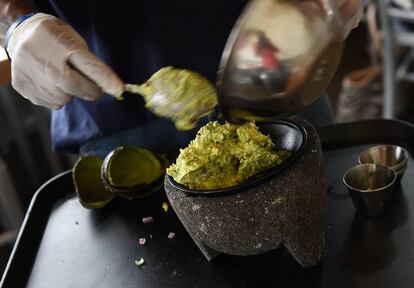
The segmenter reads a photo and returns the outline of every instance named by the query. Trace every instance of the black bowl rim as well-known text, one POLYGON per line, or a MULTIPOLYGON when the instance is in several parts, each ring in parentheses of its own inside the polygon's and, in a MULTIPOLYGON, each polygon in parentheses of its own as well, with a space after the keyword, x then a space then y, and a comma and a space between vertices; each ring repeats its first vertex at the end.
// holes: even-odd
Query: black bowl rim
POLYGON ((297 152, 288 157, 282 164, 272 168, 268 170, 268 173, 258 177, 252 179, 242 184, 236 186, 225 188, 220 189, 204 190, 196 190, 190 189, 176 182, 170 175, 166 174, 166 178, 171 186, 189 195, 194 196, 222 196, 226 195, 239 193, 246 190, 259 185, 269 180, 274 177, 287 168, 302 154, 308 140, 307 130, 302 126, 298 124, 288 120, 272 120, 258 123, 258 125, 265 124, 282 124, 294 128, 298 130, 302 133, 303 139, 302 143, 297 152))

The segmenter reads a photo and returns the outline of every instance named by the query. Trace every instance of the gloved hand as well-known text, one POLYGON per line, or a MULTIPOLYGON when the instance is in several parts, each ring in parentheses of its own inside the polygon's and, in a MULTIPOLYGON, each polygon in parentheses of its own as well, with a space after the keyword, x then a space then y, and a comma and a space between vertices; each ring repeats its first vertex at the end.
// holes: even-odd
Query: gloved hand
POLYGON ((86 100, 94 100, 101 96, 103 92, 116 96, 121 96, 125 85, 112 70, 89 51, 87 44, 81 36, 68 25, 56 17, 41 13, 37 13, 19 25, 14 31, 8 43, 7 50, 11 58, 12 84, 15 90, 35 104, 54 109, 58 109, 72 100, 72 96, 76 96, 86 100))

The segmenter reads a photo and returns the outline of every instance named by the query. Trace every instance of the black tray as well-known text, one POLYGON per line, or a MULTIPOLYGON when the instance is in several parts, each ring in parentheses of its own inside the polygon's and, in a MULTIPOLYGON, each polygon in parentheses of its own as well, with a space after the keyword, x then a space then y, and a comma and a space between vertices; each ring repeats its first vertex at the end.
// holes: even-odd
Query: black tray
POLYGON ((160 206, 166 199, 164 191, 138 201, 116 200, 103 210, 91 211, 84 209, 73 195, 73 186, 70 172, 64 173, 52 179, 40 188, 33 199, 6 269, 0 284, 1 288, 39 287, 43 288, 86 287, 118 288, 133 287, 316 287, 338 288, 343 287, 414 287, 414 220, 410 214, 414 209, 414 165, 410 154, 408 166, 393 206, 387 214, 380 218, 368 219, 356 215, 350 198, 346 196, 346 190, 341 181, 343 171, 356 164, 357 156, 364 148, 377 143, 390 143, 406 147, 411 155, 414 150, 414 126, 403 122, 387 120, 376 120, 323 127, 319 129, 325 153, 325 179, 327 191, 325 217, 326 249, 322 263, 318 266, 310 269, 302 269, 283 248, 259 256, 243 257, 222 255, 208 263, 188 235, 171 209, 165 214, 160 206), (143 225, 141 219, 146 216, 153 216, 156 222, 143 225), (139 268, 133 263, 143 257, 147 263, 139 268), (140 246, 137 239, 141 237, 146 237, 148 242, 145 246, 140 246), (171 240, 167 239, 168 232, 175 232, 176 236, 171 240))

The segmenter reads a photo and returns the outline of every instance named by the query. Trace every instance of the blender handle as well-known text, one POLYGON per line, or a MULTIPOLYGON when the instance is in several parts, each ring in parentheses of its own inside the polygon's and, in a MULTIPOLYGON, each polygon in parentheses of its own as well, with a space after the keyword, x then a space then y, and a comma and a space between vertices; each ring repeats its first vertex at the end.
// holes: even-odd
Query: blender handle
POLYGON ((316 2, 317 2, 321 5, 325 12, 327 16, 333 15, 336 11, 335 12, 336 8, 333 3, 334 0, 316 0, 316 2))
POLYGON ((344 23, 342 18, 338 10, 338 9, 334 3, 335 0, 314 0, 320 4, 327 17, 335 18, 333 22, 332 20, 332 24, 336 26, 336 29, 342 36, 341 39, 345 38, 343 35, 345 35, 344 23))

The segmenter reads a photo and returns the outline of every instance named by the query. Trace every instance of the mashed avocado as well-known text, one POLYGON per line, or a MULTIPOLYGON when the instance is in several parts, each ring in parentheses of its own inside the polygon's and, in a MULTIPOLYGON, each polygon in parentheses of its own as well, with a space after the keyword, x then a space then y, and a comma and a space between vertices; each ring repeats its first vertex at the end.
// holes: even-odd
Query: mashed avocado
POLYGON ((167 169, 167 174, 173 177, 175 181, 192 189, 205 190, 230 187, 241 183, 260 172, 280 164, 291 154, 287 151, 274 151, 274 145, 269 136, 263 135, 255 124, 251 122, 241 125, 235 125, 228 123, 222 125, 216 121, 207 124, 199 130, 195 139, 191 141, 188 147, 181 150, 176 162, 167 169))
POLYGON ((198 73, 188 70, 178 69, 171 67, 164 67, 151 76, 143 85, 126 85, 127 91, 140 94, 144 97, 146 103, 146 107, 158 116, 169 118, 174 122, 177 129, 182 130, 187 130, 195 128, 198 119, 211 113, 217 104, 217 95, 214 87, 208 80, 198 73))

